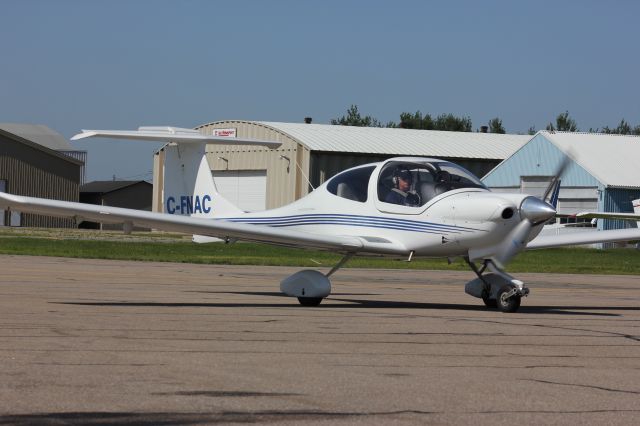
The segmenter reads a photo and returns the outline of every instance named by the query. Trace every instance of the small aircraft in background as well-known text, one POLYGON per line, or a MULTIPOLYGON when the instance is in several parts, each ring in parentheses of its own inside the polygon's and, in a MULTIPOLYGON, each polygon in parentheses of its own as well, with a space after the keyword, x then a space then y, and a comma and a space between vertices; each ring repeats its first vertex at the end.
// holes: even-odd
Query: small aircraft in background
POLYGON ((261 212, 245 213, 218 194, 205 154, 206 144, 237 144, 276 148, 280 142, 208 136, 195 130, 170 127, 142 127, 135 131, 84 131, 71 140, 94 137, 159 141, 166 142, 163 203, 166 213, 161 213, 36 198, 0 193, 0 207, 33 213, 74 218, 77 223, 86 220, 108 223, 122 223, 126 233, 136 225, 177 232, 220 238, 227 242, 241 240, 298 247, 322 249, 342 253, 342 259, 327 273, 304 269, 284 279, 279 286, 285 295, 297 297, 301 305, 316 306, 331 293, 330 277, 354 255, 373 254, 407 258, 422 257, 463 258, 477 277, 464 286, 467 293, 504 312, 516 312, 529 289, 521 282, 504 271, 506 266, 521 250, 640 239, 640 229, 629 229, 537 237, 545 223, 556 216, 555 204, 543 201, 548 198, 557 200, 562 165, 542 198, 519 193, 493 193, 474 175, 454 163, 433 158, 399 157, 351 168, 336 175, 306 196, 286 206, 261 212))
POLYGON ((632 205, 635 213, 624 213, 602 212, 592 212, 590 211, 580 212, 575 215, 576 218, 607 219, 635 220, 639 221, 638 224, 640 227, 640 199, 632 200, 632 205))

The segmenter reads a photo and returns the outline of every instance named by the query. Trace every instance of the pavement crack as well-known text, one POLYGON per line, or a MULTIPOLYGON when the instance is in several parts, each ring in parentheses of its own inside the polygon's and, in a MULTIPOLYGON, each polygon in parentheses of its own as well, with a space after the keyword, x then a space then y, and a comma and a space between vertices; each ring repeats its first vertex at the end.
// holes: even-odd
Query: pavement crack
POLYGON ((588 385, 569 383, 565 383, 534 379, 521 379, 524 381, 536 382, 539 383, 556 385, 587 388, 611 392, 621 393, 636 394, 640 394, 640 391, 634 391, 619 389, 608 388, 599 386, 592 385, 588 385))
MULTIPOLYGON (((612 337, 618 337, 635 341, 640 343, 640 336, 622 333, 600 330, 594 330, 586 328, 582 328, 559 326, 548 325, 540 324, 515 324, 515 323, 511 325, 519 326, 532 327, 547 329, 552 329, 583 332, 590 333, 594 333, 612 337)), ((472 319, 459 319, 456 321, 472 321, 497 324, 504 325, 504 323, 499 321, 495 321, 472 319)), ((595 337, 605 337, 603 336, 592 336, 595 337)))
POLYGON ((179 391, 175 392, 157 392, 151 393, 151 395, 158 396, 194 396, 217 397, 261 397, 265 396, 269 397, 290 396, 298 396, 301 394, 291 393, 263 392, 250 391, 179 391))

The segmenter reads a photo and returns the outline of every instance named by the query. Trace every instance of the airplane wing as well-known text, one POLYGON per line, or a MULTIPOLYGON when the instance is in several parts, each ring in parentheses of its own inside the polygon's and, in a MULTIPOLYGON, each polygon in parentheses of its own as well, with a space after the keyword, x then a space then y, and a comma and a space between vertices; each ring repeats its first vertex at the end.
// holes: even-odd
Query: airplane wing
POLYGON ((640 221, 640 213, 619 213, 597 212, 580 212, 575 215, 576 218, 589 218, 589 219, 593 218, 612 219, 633 220, 640 221))
POLYGON ((602 231, 585 232, 581 233, 540 236, 534 239, 526 245, 526 250, 578 245, 612 242, 640 240, 640 229, 634 228, 623 229, 602 231))
POLYGON ((366 237, 314 234, 295 230, 226 221, 222 219, 201 218, 97 205, 19 196, 0 192, 0 208, 9 208, 30 213, 72 218, 79 222, 85 220, 107 223, 121 223, 153 228, 168 231, 217 237, 223 239, 241 240, 284 245, 355 253, 360 252, 398 254, 406 255, 407 251, 400 243, 387 240, 381 241, 368 241, 366 237))

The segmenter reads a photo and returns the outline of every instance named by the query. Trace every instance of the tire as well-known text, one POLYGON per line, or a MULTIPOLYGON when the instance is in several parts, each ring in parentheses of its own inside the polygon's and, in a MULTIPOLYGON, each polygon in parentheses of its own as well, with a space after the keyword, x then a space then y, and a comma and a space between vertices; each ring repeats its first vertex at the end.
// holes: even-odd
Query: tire
POLYGON ((492 299, 490 298, 490 294, 483 290, 482 295, 482 299, 486 307, 491 308, 496 308, 497 306, 497 301, 496 299, 492 299))
POLYGON ((319 297, 298 297, 298 299, 299 303, 303 306, 318 306, 322 302, 323 298, 319 297))
POLYGON ((510 284, 502 287, 498 292, 496 301, 497 307, 501 312, 510 313, 516 312, 519 308, 521 303, 521 296, 513 296, 507 299, 503 298, 504 294, 516 287, 510 284))

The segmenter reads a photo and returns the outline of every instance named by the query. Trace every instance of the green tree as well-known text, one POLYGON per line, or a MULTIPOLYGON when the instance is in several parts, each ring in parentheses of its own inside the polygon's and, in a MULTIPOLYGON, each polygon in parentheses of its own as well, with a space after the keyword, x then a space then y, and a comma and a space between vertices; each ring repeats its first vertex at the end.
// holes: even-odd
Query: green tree
POLYGON ((434 119, 430 114, 423 114, 419 111, 414 113, 404 112, 400 114, 400 123, 399 127, 411 129, 430 130, 453 131, 472 132, 472 123, 470 117, 458 117, 452 114, 442 114, 434 119))
POLYGON ((626 122, 623 118, 616 129, 616 133, 619 134, 627 135, 632 133, 632 129, 628 122, 626 122))
POLYGON ((408 129, 412 129, 433 130, 435 126, 432 117, 428 114, 422 115, 421 111, 417 111, 417 112, 413 114, 406 112, 400 113, 400 123, 399 127, 408 129))
POLYGON ((370 116, 371 115, 362 116, 359 111, 357 105, 351 105, 349 109, 347 110, 347 114, 338 119, 332 119, 330 124, 334 125, 357 126, 360 127, 382 127, 382 125, 377 119, 370 116))
POLYGON ((490 133, 505 134, 506 132, 504 126, 503 128, 502 120, 497 117, 492 119, 488 122, 488 124, 490 133))
MULTIPOLYGON (((600 132, 600 133, 609 134, 634 135, 640 135, 640 125, 633 127, 623 118, 618 125, 618 126, 614 128, 610 128, 609 126, 604 126, 600 132)), ((598 130, 596 128, 596 133, 598 130)))
POLYGON ((339 118, 330 120, 332 125, 341 125, 365 127, 379 127, 416 129, 425 130, 438 130, 451 131, 472 132, 472 123, 470 117, 458 117, 452 114, 441 114, 435 119, 429 114, 423 114, 419 111, 412 113, 404 112, 400 114, 400 121, 398 124, 392 121, 387 122, 384 126, 378 119, 369 116, 371 115, 362 116, 358 109, 357 105, 351 105, 346 114, 339 118))
POLYGON ((536 133, 536 131, 535 126, 531 126, 528 130, 528 134, 531 135, 535 135, 536 133))
POLYGON ((457 117, 452 114, 440 114, 434 121, 434 130, 450 131, 471 132, 472 130, 472 123, 470 117, 457 117))
POLYGON ((576 124, 575 120, 569 117, 568 110, 563 113, 559 114, 556 118, 556 127, 551 123, 547 124, 546 130, 551 131, 558 131, 575 132, 579 131, 576 124))

